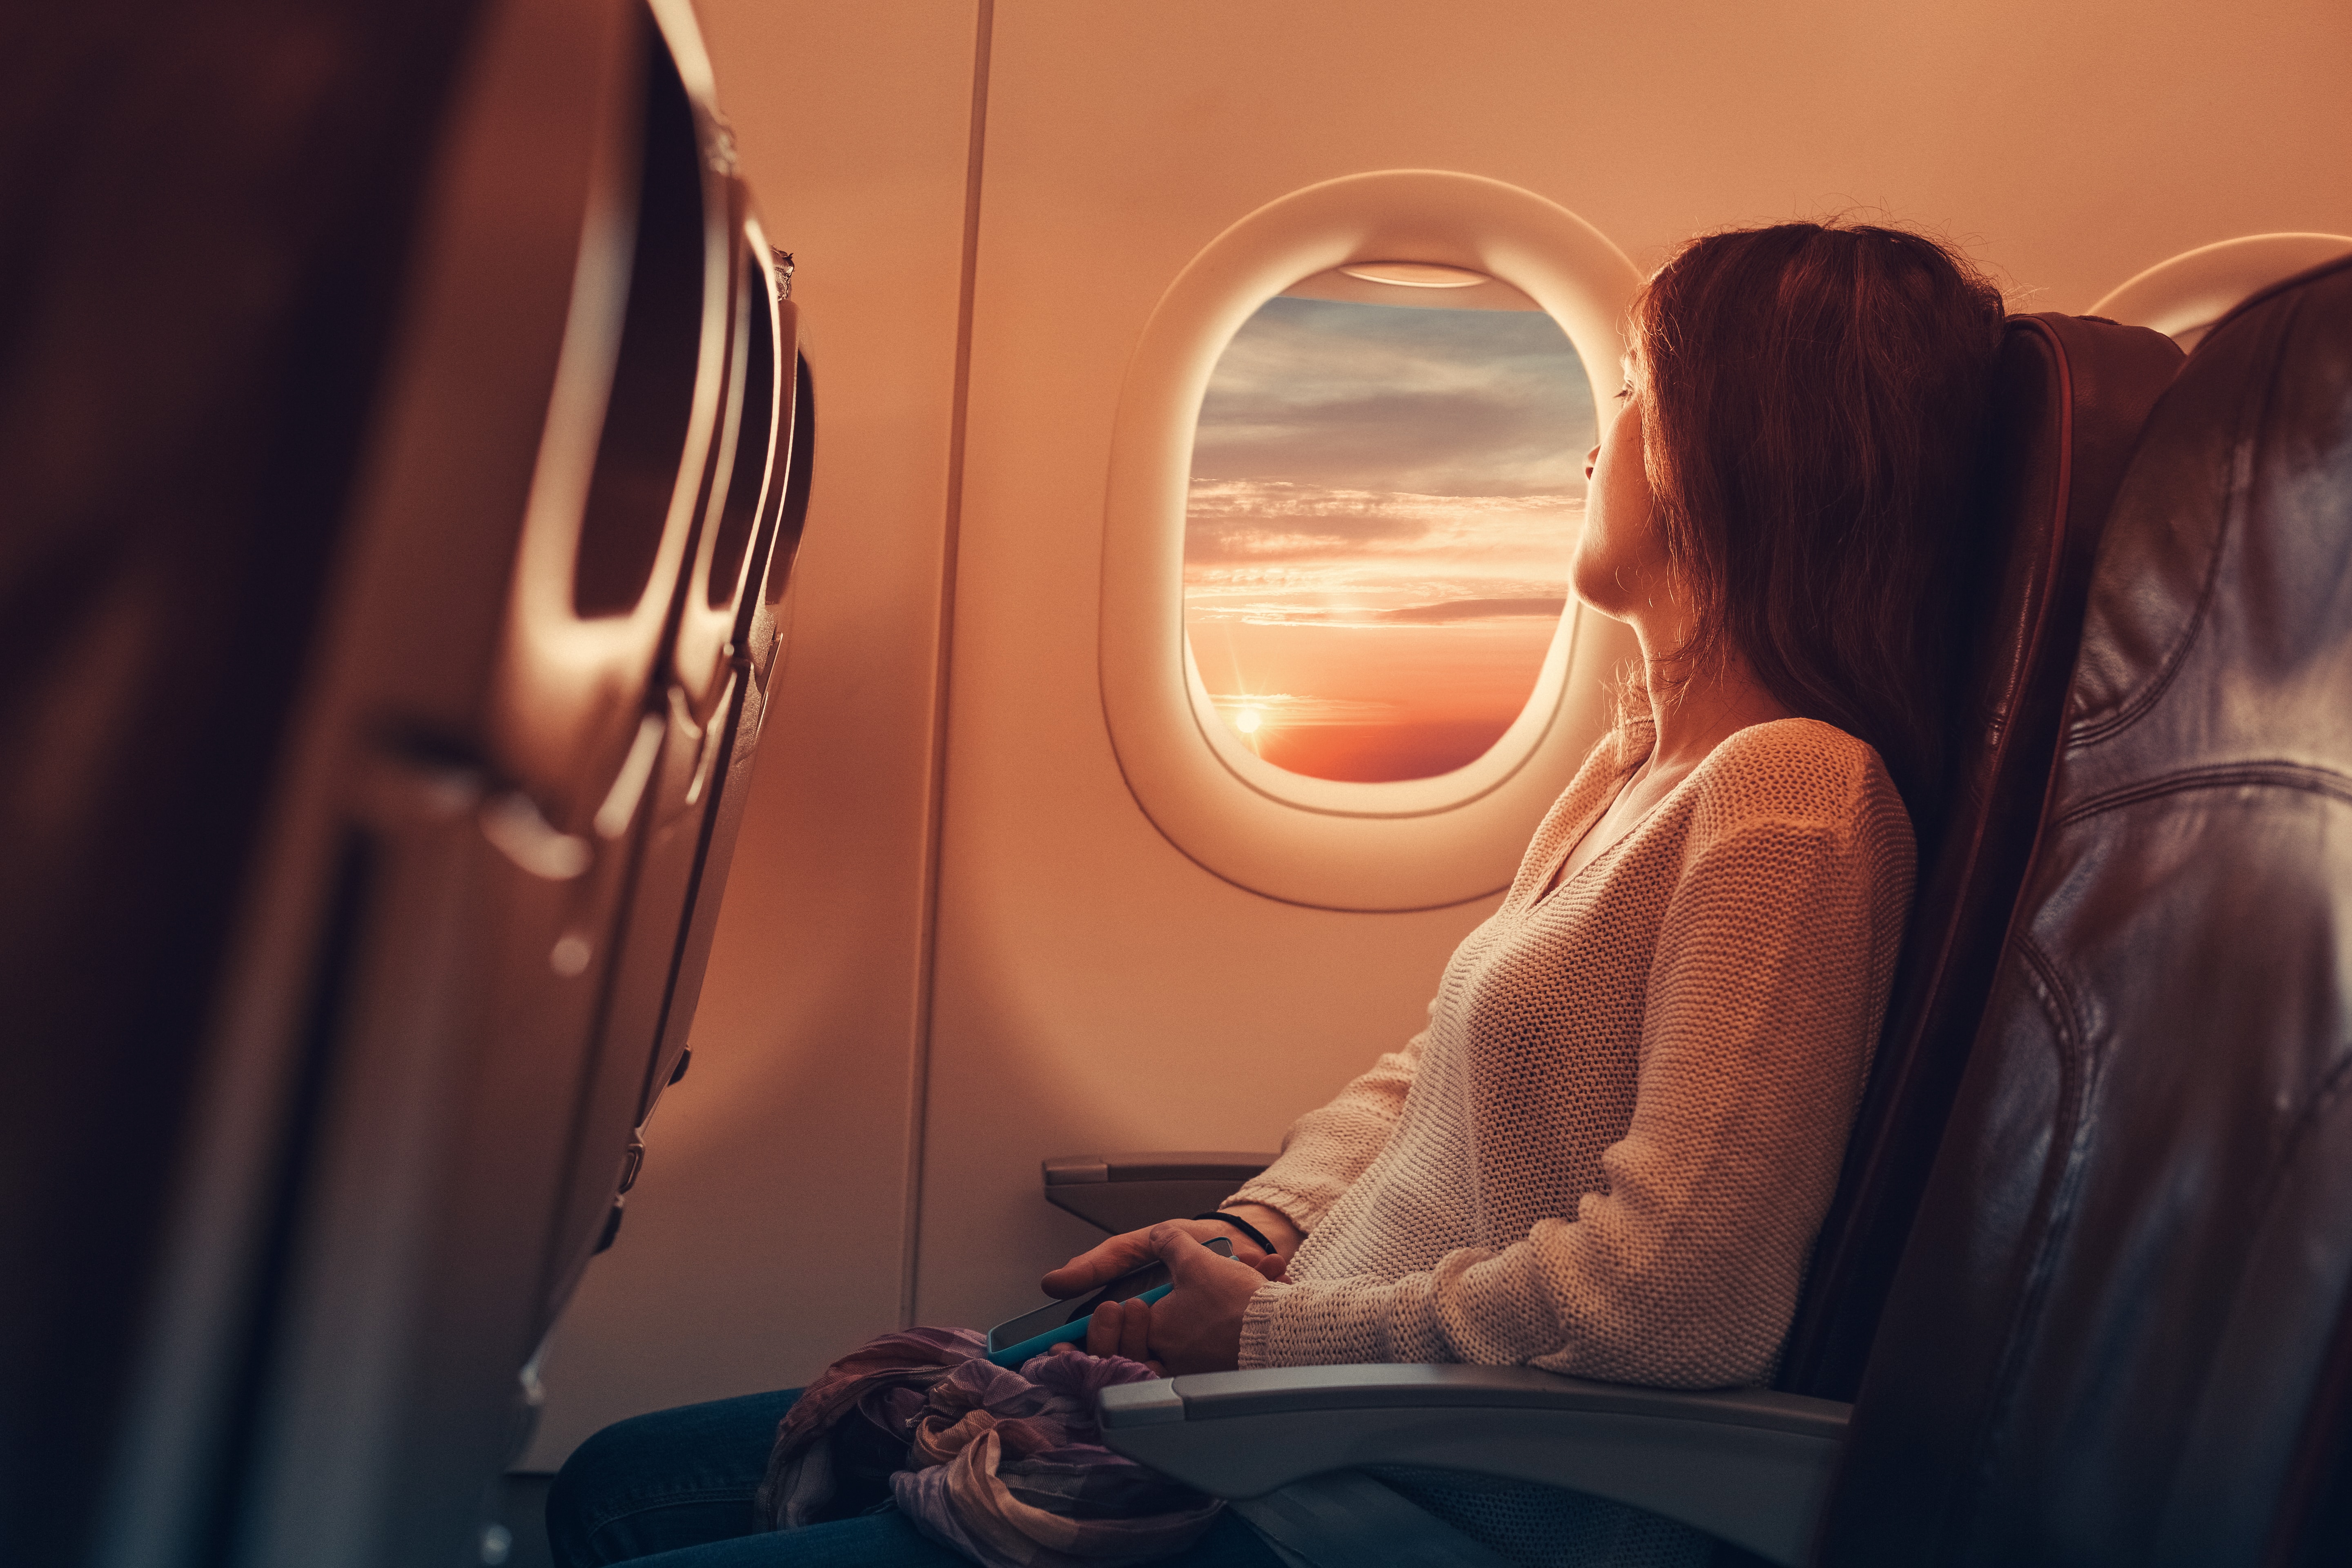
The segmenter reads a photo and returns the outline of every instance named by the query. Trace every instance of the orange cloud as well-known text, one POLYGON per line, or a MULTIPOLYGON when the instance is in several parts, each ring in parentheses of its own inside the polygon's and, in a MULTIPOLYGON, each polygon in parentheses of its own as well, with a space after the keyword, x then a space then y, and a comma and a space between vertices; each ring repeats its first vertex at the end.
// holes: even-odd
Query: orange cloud
POLYGON ((1583 368, 1555 323, 1539 313, 1412 310, 1278 298, 1245 326, 1217 367, 1201 417, 1188 512, 1184 579, 1188 635, 1205 685, 1244 742, 1275 764, 1316 776, 1373 781, 1428 776, 1465 765, 1485 752, 1525 707, 1567 597, 1568 565, 1582 514, 1579 462, 1594 426, 1583 368))

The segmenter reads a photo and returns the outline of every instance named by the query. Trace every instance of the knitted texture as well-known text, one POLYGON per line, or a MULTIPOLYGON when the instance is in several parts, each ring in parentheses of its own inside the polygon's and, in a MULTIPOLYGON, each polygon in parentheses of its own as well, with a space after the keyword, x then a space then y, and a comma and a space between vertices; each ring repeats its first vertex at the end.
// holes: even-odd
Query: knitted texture
POLYGON ((1722 742, 1647 816, 1547 897, 1549 877, 1651 747, 1649 724, 1629 724, 1599 744, 1538 829, 1502 907, 1462 943, 1445 970, 1424 1031, 1291 1128, 1277 1163, 1229 1200, 1269 1204, 1308 1233, 1281 1283, 1259 1290, 1243 1320, 1242 1366, 1385 1363, 1524 1364, 1599 1379, 1678 1388, 1755 1384, 1768 1375, 1791 1317, 1810 1251, 1831 1196, 1882 1016, 1912 888, 1915 852, 1907 816, 1874 750, 1817 721, 1786 720, 1742 730, 1722 742))

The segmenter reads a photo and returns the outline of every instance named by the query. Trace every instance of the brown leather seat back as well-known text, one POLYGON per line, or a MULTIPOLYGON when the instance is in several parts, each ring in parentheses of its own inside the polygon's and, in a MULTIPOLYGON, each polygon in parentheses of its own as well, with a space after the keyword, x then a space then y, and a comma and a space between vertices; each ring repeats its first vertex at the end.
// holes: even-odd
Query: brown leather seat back
POLYGON ((2204 341, 2150 420, 2121 490, 2099 560, 2043 829, 1975 1047, 1868 1365, 1822 1552, 1829 1563, 2201 1563, 2291 1561, 2330 1483, 2349 1393, 2343 1325, 2352 1289, 2352 263, 2337 263, 2252 300, 2204 341))
POLYGON ((293 33, 277 0, 215 0, 204 6, 67 6, 46 14, 0 165, 0 459, 10 481, 0 552, 0 1031, 17 1110, 0 1173, 0 1561, 404 1565, 485 1560, 485 1491, 515 1452, 538 1389, 530 1367, 622 1179, 692 880, 672 877, 663 910, 641 871, 667 823, 708 887, 727 847, 699 834, 725 756, 655 786, 688 591, 703 632, 698 740, 725 689, 775 510, 711 509, 719 450, 734 493, 758 496, 770 475, 776 397, 728 396, 729 331, 768 300, 768 253, 751 249, 690 8, 611 0, 489 6, 315 0, 293 33), (599 1047, 632 931, 650 931, 654 999, 626 1051, 599 1047), (169 238, 170 267, 131 238, 130 217, 169 238))
POLYGON ((1920 885, 1874 1069, 1783 1361, 1782 1387, 1820 1396, 1852 1399, 1972 1039, 2040 817, 2099 535, 2140 428, 2183 359, 2162 334, 2092 319, 2046 314, 2011 318, 2001 359, 1994 482, 1986 513, 1984 603, 1945 822, 1923 826, 1920 885))

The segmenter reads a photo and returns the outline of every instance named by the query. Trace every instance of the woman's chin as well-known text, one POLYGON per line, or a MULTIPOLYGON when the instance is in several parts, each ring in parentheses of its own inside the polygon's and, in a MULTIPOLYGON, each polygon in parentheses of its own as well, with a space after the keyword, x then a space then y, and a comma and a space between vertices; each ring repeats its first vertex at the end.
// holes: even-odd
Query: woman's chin
POLYGON ((1577 602, 1604 617, 1622 622, 1630 622, 1633 599, 1612 581, 1589 588, 1580 574, 1571 574, 1570 592, 1577 602))

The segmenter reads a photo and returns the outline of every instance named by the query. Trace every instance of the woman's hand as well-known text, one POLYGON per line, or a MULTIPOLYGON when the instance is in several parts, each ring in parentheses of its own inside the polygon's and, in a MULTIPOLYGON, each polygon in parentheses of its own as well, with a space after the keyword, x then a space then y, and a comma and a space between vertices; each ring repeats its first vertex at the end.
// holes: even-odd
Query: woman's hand
POLYGON ((1082 1295, 1160 1256, 1151 1239, 1161 1227, 1172 1226, 1201 1244, 1223 1236, 1234 1243, 1235 1260, 1255 1268, 1265 1279, 1281 1281, 1288 1260, 1304 1239, 1303 1233, 1277 1210, 1257 1204, 1229 1205, 1229 1211, 1248 1221, 1276 1245, 1276 1252, 1267 1253, 1236 1227, 1219 1221, 1177 1219, 1113 1237, 1044 1276, 1040 1284, 1047 1295, 1064 1299, 1082 1295))
POLYGON ((1251 1298, 1270 1281, 1262 1268, 1211 1254, 1187 1229, 1192 1222, 1171 1221, 1136 1234, 1147 1237, 1153 1253, 1169 1265, 1174 1288, 1156 1304, 1135 1300, 1104 1303, 1092 1316, 1085 1347, 1087 1354, 1122 1356, 1143 1363, 1162 1375, 1228 1370, 1237 1367, 1243 1315, 1251 1298))

